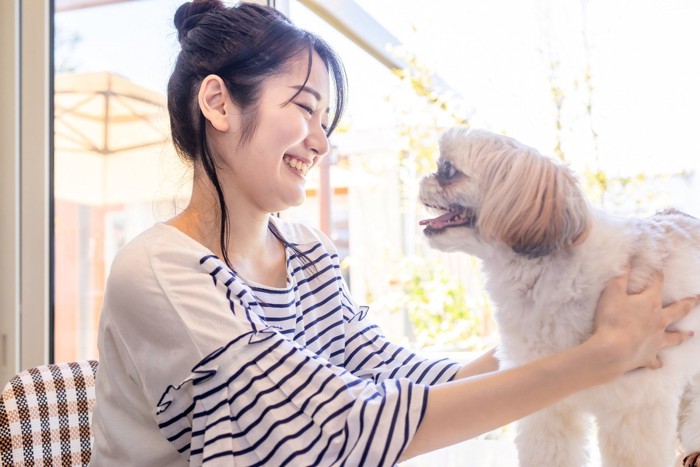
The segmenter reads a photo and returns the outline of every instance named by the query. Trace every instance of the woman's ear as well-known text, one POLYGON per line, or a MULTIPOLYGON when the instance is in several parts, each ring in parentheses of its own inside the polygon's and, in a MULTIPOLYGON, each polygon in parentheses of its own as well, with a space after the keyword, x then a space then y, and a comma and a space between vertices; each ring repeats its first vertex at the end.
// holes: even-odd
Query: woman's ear
POLYGON ((213 74, 205 77, 200 85, 198 97, 199 106, 204 116, 212 125, 217 130, 221 132, 229 132, 232 122, 231 118, 234 105, 228 93, 228 89, 222 79, 218 76, 213 74))

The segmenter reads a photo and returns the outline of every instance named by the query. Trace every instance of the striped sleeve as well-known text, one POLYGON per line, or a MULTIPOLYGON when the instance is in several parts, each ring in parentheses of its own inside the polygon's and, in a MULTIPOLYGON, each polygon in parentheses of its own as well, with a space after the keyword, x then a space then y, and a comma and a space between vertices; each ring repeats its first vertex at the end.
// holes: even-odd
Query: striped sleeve
POLYGON ((348 293, 345 283, 341 282, 344 315, 348 317, 346 325, 345 361, 344 366, 347 370, 359 377, 372 380, 376 383, 396 378, 406 378, 416 383, 433 385, 451 380, 459 369, 461 365, 453 360, 445 358, 435 360, 422 357, 411 351, 387 340, 377 325, 372 323, 367 319, 368 307, 357 307, 348 293))
POLYGON ((396 378, 406 378, 416 383, 431 385, 450 381, 462 365, 452 359, 428 359, 387 340, 379 327, 368 319, 368 307, 360 307, 354 301, 342 276, 338 253, 331 241, 321 233, 317 232, 318 237, 327 253, 332 267, 345 325, 344 357, 343 367, 358 377, 371 380, 377 383, 396 378))
POLYGON ((427 403, 428 387, 403 378, 378 382, 360 378, 290 341, 260 319, 254 311, 256 303, 248 290, 224 267, 212 272, 217 287, 225 288, 233 318, 240 330, 232 340, 200 361, 184 381, 166 389, 157 405, 156 416, 161 433, 194 465, 354 465, 373 466, 394 465, 419 426, 427 403))

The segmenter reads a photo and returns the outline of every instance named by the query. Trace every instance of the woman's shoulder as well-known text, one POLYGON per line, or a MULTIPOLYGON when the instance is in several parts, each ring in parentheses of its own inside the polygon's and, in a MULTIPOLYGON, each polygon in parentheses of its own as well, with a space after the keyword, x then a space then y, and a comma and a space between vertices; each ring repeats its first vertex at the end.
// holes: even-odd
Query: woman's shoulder
POLYGON ((208 249, 174 227, 164 223, 157 223, 135 237, 119 250, 114 259, 110 271, 110 277, 119 276, 132 279, 139 276, 148 275, 167 264, 196 266, 200 259, 211 254, 208 249))

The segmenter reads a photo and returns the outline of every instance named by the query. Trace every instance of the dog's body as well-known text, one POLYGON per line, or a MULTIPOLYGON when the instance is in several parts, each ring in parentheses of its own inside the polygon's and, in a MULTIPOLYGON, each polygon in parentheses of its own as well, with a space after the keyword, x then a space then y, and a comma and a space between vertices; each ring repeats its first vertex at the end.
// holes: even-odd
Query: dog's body
MULTIPOLYGON (((566 167, 557 164, 514 140, 486 132, 457 128, 443 134, 438 172, 422 181, 420 199, 425 205, 450 212, 424 223, 431 246, 447 251, 462 251, 482 259, 487 289, 494 303, 502 342, 498 355, 504 369, 578 345, 591 335, 597 300, 606 283, 631 263, 630 292, 641 291, 657 269, 664 272, 663 303, 700 294, 700 220, 671 209, 646 219, 619 218, 590 207, 566 167)), ((603 466, 671 467, 675 462, 678 432, 686 453, 700 452, 700 338, 696 337, 677 347, 662 351, 662 370, 638 370, 608 385, 587 390, 520 421, 516 440, 521 465, 531 467, 554 466, 582 466, 586 464, 587 413, 596 417, 603 466), (679 413, 684 392, 686 396, 679 427, 679 413)), ((700 331, 700 308, 674 325, 679 329, 700 331)))

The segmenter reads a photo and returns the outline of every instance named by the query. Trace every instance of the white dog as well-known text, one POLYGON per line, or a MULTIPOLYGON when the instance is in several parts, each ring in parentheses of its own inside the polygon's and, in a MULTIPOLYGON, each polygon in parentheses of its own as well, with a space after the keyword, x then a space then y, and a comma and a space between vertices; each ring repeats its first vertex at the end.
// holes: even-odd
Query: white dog
MULTIPOLYGON (((462 251, 482 259, 487 289, 494 303, 502 342, 498 355, 502 367, 510 367, 577 345, 592 335, 595 307, 601 291, 610 279, 622 273, 627 263, 631 263, 630 293, 642 290, 656 270, 664 269, 663 303, 700 294, 700 220, 672 209, 645 219, 617 217, 590 207, 568 169, 511 138, 477 130, 454 128, 442 135, 437 172, 421 181, 420 200, 424 205, 443 211, 439 217, 421 222, 431 246, 444 251, 462 251)), ((595 416, 601 457, 605 466, 628 467, 671 467, 676 459, 678 434, 686 454, 700 452, 700 336, 662 352, 663 369, 635 371, 608 385, 585 391, 520 421, 516 441, 521 465, 531 467, 584 466, 588 459, 586 445, 589 415, 595 416), (686 403, 681 403, 685 391, 686 403)), ((700 331, 700 307, 676 324, 677 329, 700 331)), ((684 465, 695 466, 697 455, 689 456, 684 465)))

